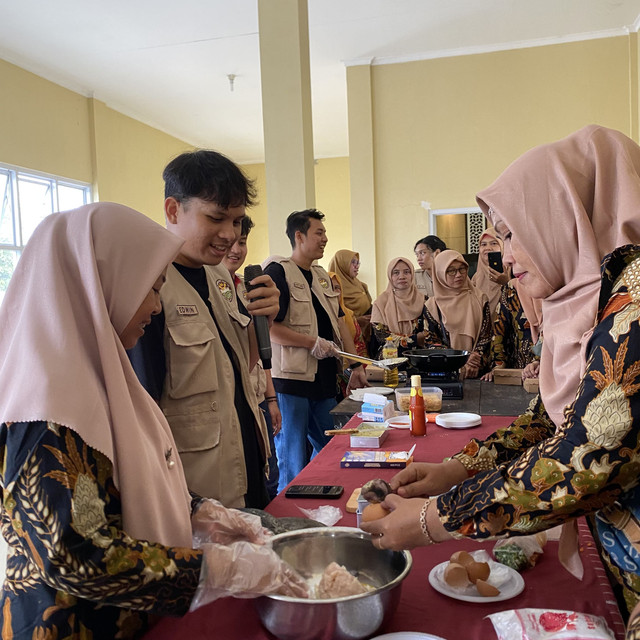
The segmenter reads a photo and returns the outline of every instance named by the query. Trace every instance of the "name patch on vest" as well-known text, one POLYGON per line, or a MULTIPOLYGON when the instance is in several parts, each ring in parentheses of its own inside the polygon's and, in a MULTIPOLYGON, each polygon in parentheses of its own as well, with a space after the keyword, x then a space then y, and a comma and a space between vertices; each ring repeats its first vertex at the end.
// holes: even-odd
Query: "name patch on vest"
POLYGON ((298 282, 294 282, 293 284, 295 288, 303 289, 306 287, 303 284, 298 282))
POLYGON ((199 315, 199 313, 196 305, 176 305, 176 308, 178 315, 185 316, 199 315))
POLYGON ((218 279, 216 284, 222 296, 230 303, 233 299, 233 292, 230 286, 226 280, 222 279, 218 279))
POLYGON ((324 289, 328 289, 330 285, 329 286, 329 282, 324 278, 322 277, 320 278, 319 279, 319 283, 324 289))

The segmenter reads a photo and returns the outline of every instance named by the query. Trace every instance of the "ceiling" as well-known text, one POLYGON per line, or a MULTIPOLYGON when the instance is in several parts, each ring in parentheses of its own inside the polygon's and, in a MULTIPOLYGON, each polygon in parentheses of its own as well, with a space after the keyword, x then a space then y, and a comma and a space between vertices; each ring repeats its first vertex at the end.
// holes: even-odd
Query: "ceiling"
MULTIPOLYGON (((106 103, 110 107, 197 146, 218 149, 242 164, 264 161, 261 100, 257 0, 55 0, 1 0, 0 57, 63 86, 106 103), (228 76, 235 73, 232 92, 228 76)), ((320 158, 348 155, 346 87, 346 64, 371 60, 375 64, 618 35, 639 29, 640 0, 308 0, 314 142, 315 157, 320 158)))

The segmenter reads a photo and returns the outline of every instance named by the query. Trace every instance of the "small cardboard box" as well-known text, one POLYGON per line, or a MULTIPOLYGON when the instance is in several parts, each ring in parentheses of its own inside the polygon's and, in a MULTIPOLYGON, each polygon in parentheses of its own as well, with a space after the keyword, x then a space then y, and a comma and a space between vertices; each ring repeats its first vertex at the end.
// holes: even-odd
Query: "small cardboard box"
POLYGON ((404 468, 413 461, 413 457, 409 455, 411 452, 404 451, 400 452, 396 451, 387 451, 361 450, 359 451, 346 451, 340 463, 341 468, 404 468))
POLYGON ((493 370, 493 379, 495 384, 510 385, 515 385, 519 386, 522 385, 522 369, 517 369, 497 368, 493 370))
POLYGON ((523 381, 524 390, 530 393, 539 393, 539 378, 528 378, 523 381))
POLYGON ((389 430, 378 423, 364 422, 358 426, 358 433, 350 436, 350 447, 379 448, 389 434, 389 430))

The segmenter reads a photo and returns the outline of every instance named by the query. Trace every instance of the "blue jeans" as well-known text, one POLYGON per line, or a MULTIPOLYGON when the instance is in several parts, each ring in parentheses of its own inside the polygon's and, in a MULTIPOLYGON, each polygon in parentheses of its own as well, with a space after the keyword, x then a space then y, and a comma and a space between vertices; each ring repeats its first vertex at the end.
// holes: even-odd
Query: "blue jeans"
POLYGON ((313 446, 312 459, 328 442, 330 437, 324 435, 324 431, 333 428, 333 421, 330 411, 337 405, 334 397, 320 400, 311 400, 307 398, 289 394, 277 393, 278 401, 282 417, 282 429, 275 439, 280 477, 277 491, 282 491, 309 461, 307 449, 307 441, 313 446))

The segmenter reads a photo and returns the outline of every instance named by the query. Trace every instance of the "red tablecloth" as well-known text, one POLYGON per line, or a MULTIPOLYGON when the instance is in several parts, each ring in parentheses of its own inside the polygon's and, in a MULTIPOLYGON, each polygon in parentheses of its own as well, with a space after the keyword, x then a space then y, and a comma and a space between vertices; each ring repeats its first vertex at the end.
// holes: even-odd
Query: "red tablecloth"
MULTIPOLYGON (((452 599, 435 591, 428 583, 428 574, 433 566, 448 559, 455 550, 491 549, 494 543, 477 543, 473 541, 453 541, 412 551, 414 565, 403 585, 402 596, 395 616, 382 632, 405 631, 420 631, 433 634, 449 640, 488 640, 496 638, 492 625, 484 616, 498 611, 529 607, 573 610, 603 616, 618 639, 624 638, 624 625, 593 540, 585 522, 581 521, 579 528, 585 574, 583 580, 579 581, 566 572, 557 561, 557 542, 548 542, 543 555, 535 567, 523 573, 526 589, 511 600, 494 603, 468 603, 452 599)), ((174 640, 179 637, 194 640, 217 638, 228 640, 272 640, 273 636, 263 629, 251 601, 229 598, 212 603, 180 619, 164 618, 145 636, 145 640, 174 640)), ((342 484, 345 489, 342 499, 323 502, 309 499, 292 500, 280 495, 266 509, 275 516, 301 516, 298 506, 310 509, 329 502, 340 507, 345 514, 337 525, 356 527, 356 516, 345 512, 346 501, 354 489, 373 477, 389 478, 398 470, 358 469, 341 469, 338 462, 349 445, 349 436, 336 436, 296 478, 293 484, 342 484)), ((483 438, 497 428, 508 425, 511 417, 484 417, 482 426, 465 430, 448 430, 429 424, 426 438, 413 439, 406 430, 392 431, 383 446, 388 450, 407 450, 415 442, 414 460, 419 461, 439 461, 462 448, 471 437, 483 438)), ((354 417, 346 427, 356 425, 360 420, 354 417)))

